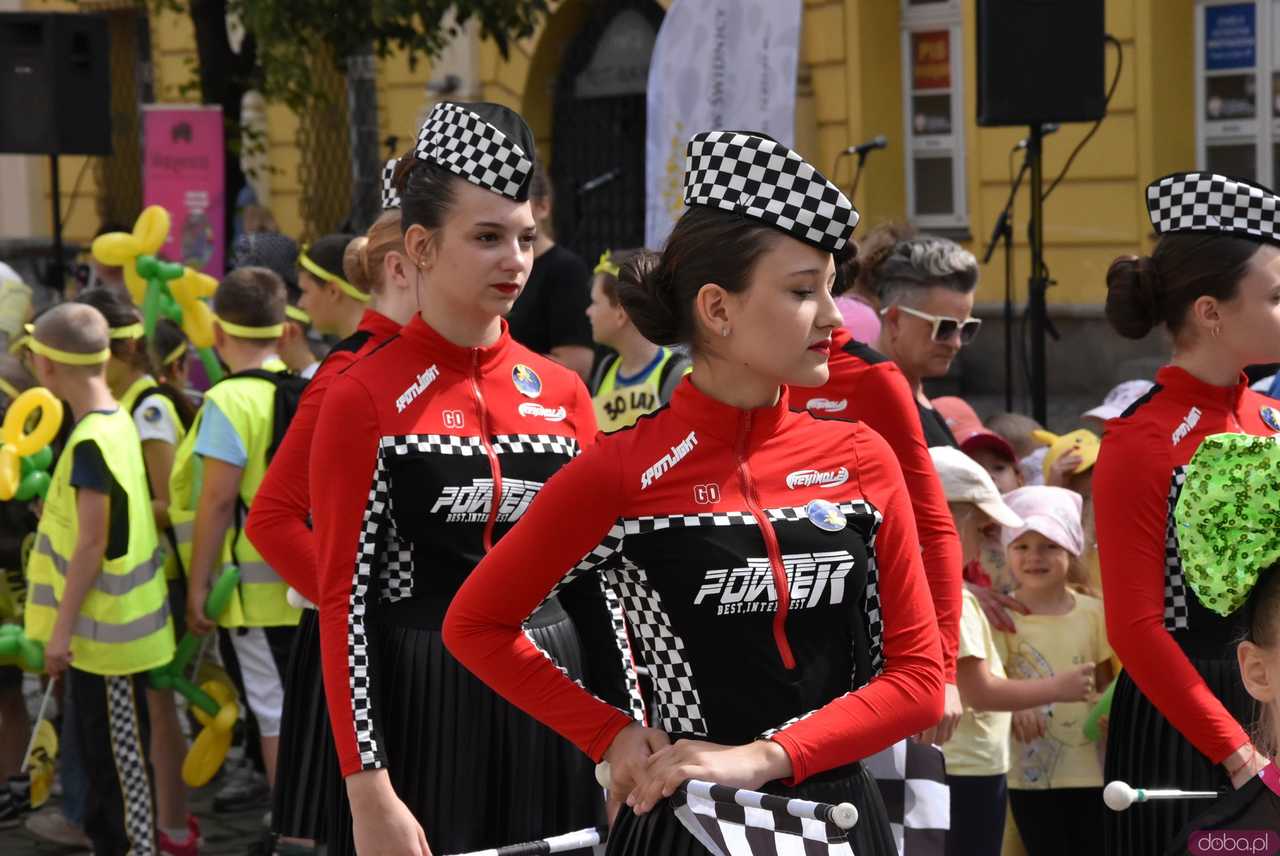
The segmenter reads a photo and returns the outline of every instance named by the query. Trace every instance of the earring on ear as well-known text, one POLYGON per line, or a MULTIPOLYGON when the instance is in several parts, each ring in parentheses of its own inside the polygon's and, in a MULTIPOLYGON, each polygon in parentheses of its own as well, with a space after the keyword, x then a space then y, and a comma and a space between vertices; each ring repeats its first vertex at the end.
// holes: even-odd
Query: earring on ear
POLYGON ((1212 329, 1211 333, 1214 338, 1218 338, 1221 332, 1221 325, 1215 325, 1212 329))
POLYGON ((726 326, 722 328, 721 333, 722 337, 727 337, 730 333, 730 327, 726 326))

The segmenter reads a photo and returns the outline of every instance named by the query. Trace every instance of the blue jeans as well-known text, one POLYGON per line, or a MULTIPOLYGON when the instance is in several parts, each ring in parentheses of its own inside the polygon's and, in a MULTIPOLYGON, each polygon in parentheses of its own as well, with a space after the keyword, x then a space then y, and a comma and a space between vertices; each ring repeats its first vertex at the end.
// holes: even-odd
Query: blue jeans
POLYGON ((84 769, 76 724, 76 713, 69 688, 64 681, 63 695, 62 728, 60 735, 59 774, 62 787, 62 813, 69 821, 83 828, 85 819, 89 788, 87 775, 84 769))

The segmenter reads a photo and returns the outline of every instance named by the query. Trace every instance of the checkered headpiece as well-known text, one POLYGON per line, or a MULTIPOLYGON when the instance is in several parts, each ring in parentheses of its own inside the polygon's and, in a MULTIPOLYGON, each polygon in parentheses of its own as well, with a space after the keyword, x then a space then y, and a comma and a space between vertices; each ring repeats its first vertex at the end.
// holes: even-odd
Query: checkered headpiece
POLYGON ((382 175, 382 187, 381 206, 383 210, 397 210, 401 208, 400 195, 393 182, 394 175, 399 159, 393 158, 386 162, 382 175))
POLYGON ((442 102, 435 105, 421 128, 415 153, 418 159, 434 163, 479 186, 519 202, 527 201, 533 169, 534 142, 530 129, 518 114, 500 105, 485 103, 461 104, 442 102))
POLYGON ((839 251, 846 245, 860 216, 846 196, 814 167, 785 146, 763 135, 733 131, 710 131, 697 134, 688 142, 684 194, 685 205, 703 205, 741 214, 761 221, 829 253, 839 251))
POLYGON ((1227 234, 1280 245, 1280 230, 1276 221, 1280 210, 1280 198, 1269 188, 1226 176, 1207 172, 1187 172, 1165 176, 1147 187, 1147 203, 1151 220, 1156 232, 1161 235, 1176 232, 1206 232, 1227 234))

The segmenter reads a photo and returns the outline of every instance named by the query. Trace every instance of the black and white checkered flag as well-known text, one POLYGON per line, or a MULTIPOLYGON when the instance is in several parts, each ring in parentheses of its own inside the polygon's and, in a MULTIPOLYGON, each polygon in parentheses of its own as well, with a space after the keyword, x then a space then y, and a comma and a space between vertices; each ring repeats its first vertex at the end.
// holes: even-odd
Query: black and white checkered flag
POLYGON ((590 849, 596 854, 602 854, 608 835, 608 827, 595 827, 524 843, 508 845, 497 848, 469 852, 458 856, 538 856, 590 849))
POLYGON ((885 806, 900 856, 943 856, 946 851, 946 839, 950 824, 950 797, 946 779, 944 754, 936 747, 907 739, 864 760, 864 766, 876 780, 885 806))
POLYGON ((691 780, 682 785, 671 798, 675 815, 689 832, 715 856, 854 856, 846 836, 857 820, 857 810, 850 804, 832 805, 782 797, 691 780))

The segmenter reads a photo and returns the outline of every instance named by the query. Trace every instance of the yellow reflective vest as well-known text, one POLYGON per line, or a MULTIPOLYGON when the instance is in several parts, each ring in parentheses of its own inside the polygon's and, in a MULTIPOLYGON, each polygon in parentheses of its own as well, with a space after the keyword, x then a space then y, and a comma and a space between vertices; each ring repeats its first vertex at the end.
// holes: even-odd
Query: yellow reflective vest
POLYGON ((121 407, 111 413, 90 412, 76 424, 56 465, 28 563, 29 588, 24 620, 28 638, 45 642, 49 641, 66 584, 66 574, 78 540, 77 490, 70 484, 75 448, 89 438, 99 445, 110 474, 126 495, 128 504, 128 545, 123 557, 106 558, 86 597, 74 625, 71 646, 74 666, 83 671, 104 675, 134 674, 168 663, 176 650, 167 589, 138 435, 128 411, 121 407))
MULTIPOLYGON (((206 392, 205 400, 215 404, 238 434, 247 456, 240 484, 239 499, 235 520, 227 534, 220 566, 233 564, 240 569, 240 585, 218 623, 225 627, 291 626, 297 624, 302 612, 287 602, 288 587, 265 561, 243 532, 243 524, 267 469, 267 453, 272 439, 276 388, 270 381, 252 377, 230 377, 216 384, 206 392)), ((195 515, 202 482, 202 460, 195 452, 195 445, 206 410, 203 405, 193 425, 178 447, 170 482, 170 517, 177 539, 183 567, 189 567, 195 515)))
MULTIPOLYGON (((119 400, 122 408, 132 416, 137 405, 147 391, 155 388, 160 384, 150 375, 143 375, 122 394, 119 400)), ((165 575, 168 580, 178 579, 182 574, 173 544, 176 540, 176 535, 171 542, 172 527, 161 532, 160 545, 165 555, 165 575)), ((184 438, 186 433, 182 421, 174 404, 166 394, 155 394, 147 399, 166 411, 171 423, 175 427, 179 444, 184 438)))

